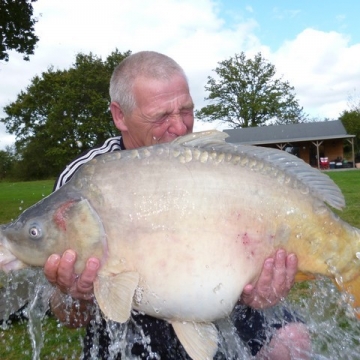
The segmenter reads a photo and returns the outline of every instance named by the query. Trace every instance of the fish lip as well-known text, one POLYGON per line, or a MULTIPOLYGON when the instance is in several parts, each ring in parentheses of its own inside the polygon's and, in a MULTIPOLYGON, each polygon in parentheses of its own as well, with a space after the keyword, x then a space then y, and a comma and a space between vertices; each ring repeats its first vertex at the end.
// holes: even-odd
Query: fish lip
POLYGON ((23 268, 27 266, 21 261, 5 246, 4 247, 4 243, 6 243, 6 237, 4 234, 3 230, 6 229, 6 225, 0 225, 0 271, 7 273, 14 270, 18 270, 23 268))
POLYGON ((18 270, 22 269, 26 267, 26 265, 15 257, 11 259, 10 259, 5 262, 0 262, 0 270, 6 273, 10 273, 9 272, 18 270))

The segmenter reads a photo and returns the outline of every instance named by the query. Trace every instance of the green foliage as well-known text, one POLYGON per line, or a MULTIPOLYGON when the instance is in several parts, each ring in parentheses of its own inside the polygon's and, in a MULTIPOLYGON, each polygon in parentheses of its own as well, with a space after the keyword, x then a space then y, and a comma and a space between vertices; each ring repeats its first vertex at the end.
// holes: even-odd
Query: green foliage
POLYGON ((246 59, 244 52, 227 60, 220 62, 218 67, 214 70, 217 74, 217 78, 208 77, 208 81, 205 90, 209 92, 209 96, 204 100, 211 100, 211 104, 195 112, 196 117, 205 121, 210 121, 220 120, 228 123, 232 128, 247 127, 254 127, 272 123, 278 124, 295 123, 304 122, 306 118, 298 104, 293 93, 294 88, 290 86, 288 82, 281 81, 281 79, 275 79, 275 67, 265 61, 259 52, 253 59, 246 59))
POLYGON ((355 135, 355 139, 354 144, 355 152, 357 155, 357 159, 355 160, 360 162, 360 109, 353 109, 355 110, 345 111, 340 115, 340 119, 346 130, 348 134, 355 135))
POLYGON ((0 150, 0 180, 4 179, 5 178, 9 178, 10 176, 16 160, 16 158, 13 147, 9 146, 7 146, 5 152, 4 150, 0 150))
POLYGON ((126 57, 130 55, 130 51, 121 54, 117 49, 105 61, 91 53, 87 55, 79 53, 72 67, 66 70, 55 70, 51 67, 39 76, 34 76, 29 87, 18 95, 17 100, 4 108, 7 117, 0 119, 6 126, 7 132, 16 135, 16 149, 20 159, 14 171, 19 180, 43 179, 55 176, 74 158, 85 150, 103 142, 107 138, 117 134, 109 109, 110 100, 108 92, 110 77, 115 66, 126 57))
POLYGON ((9 57, 8 50, 14 50, 20 53, 24 54, 24 60, 29 60, 29 55, 33 54, 34 52, 35 45, 39 39, 34 33, 34 26, 37 20, 33 18, 33 8, 32 3, 38 0, 23 0, 19 1, 15 0, 0 0, 0 30, 1 28, 0 37, 0 60, 8 61, 9 57))

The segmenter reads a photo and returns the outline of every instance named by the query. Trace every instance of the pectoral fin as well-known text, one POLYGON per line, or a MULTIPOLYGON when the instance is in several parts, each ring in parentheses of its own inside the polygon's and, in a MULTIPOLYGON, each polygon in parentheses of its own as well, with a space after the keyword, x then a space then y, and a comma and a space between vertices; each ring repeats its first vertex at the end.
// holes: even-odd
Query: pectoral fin
POLYGON ((189 355, 193 360, 208 360, 213 359, 218 347, 218 332, 215 326, 211 323, 180 322, 173 322, 171 323, 178 338, 181 343, 189 355))
POLYGON ((301 282, 311 280, 315 280, 316 278, 316 276, 314 274, 301 272, 302 271, 298 271, 295 276, 295 282, 301 282))
POLYGON ((94 293, 100 308, 104 314, 106 318, 121 323, 126 322, 130 316, 134 293, 139 283, 139 274, 136 272, 125 272, 112 276, 107 276, 99 275, 94 283, 94 293))
MULTIPOLYGON (((67 241, 66 245, 59 242, 63 249, 71 248, 77 252, 77 260, 75 264, 75 271, 78 275, 82 272, 89 257, 96 257, 102 261, 106 256, 107 250, 105 231, 100 217, 87 199, 73 199, 59 205, 52 218, 54 224, 60 233, 64 236, 63 241, 67 241)), ((61 252, 61 249, 53 249, 52 252, 61 252)))

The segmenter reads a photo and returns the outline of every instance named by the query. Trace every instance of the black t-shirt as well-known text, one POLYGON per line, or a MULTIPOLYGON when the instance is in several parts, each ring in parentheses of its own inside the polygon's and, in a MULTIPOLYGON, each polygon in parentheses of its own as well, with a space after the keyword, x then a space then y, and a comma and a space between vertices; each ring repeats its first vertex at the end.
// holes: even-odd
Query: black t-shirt
MULTIPOLYGON (((110 359, 118 360, 122 359, 121 351, 115 348, 119 338, 126 339, 126 345, 122 347, 126 354, 123 359, 133 358, 146 359, 162 359, 191 360, 178 340, 172 327, 168 322, 143 314, 133 311, 131 318, 126 326, 122 326, 123 332, 119 330, 121 326, 115 332, 116 339, 113 343, 111 339, 114 331, 102 317, 98 317, 99 322, 93 321, 88 325, 84 342, 83 360, 98 359, 110 359)), ((243 353, 255 356, 260 349, 271 340, 274 331, 291 322, 301 320, 284 308, 278 308, 274 311, 267 311, 267 316, 263 311, 258 311, 242 305, 237 305, 230 316, 229 321, 232 327, 231 336, 238 336, 243 348, 243 353)), ((220 344, 219 349, 214 358, 216 360, 227 360, 238 359, 237 355, 229 358, 227 347, 220 344)))

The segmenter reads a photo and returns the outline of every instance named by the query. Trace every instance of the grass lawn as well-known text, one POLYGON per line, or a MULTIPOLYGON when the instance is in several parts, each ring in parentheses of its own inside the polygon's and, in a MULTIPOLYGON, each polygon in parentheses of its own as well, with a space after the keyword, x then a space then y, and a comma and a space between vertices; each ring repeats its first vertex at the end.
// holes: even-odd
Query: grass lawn
MULTIPOLYGON (((41 353, 40 359, 56 360, 71 359, 80 359, 82 344, 82 340, 84 336, 84 329, 68 329, 62 326, 52 317, 45 317, 42 323, 42 327, 44 335, 44 344, 41 353)), ((17 320, 5 330, 0 330, 0 359, 13 360, 31 360, 33 355, 31 345, 30 338, 28 334, 28 320, 17 320)))
MULTIPOLYGON (((20 212, 50 193, 53 185, 53 180, 47 181, 24 182, 14 183, 0 183, 0 224, 9 222, 17 217, 20 212)), ((45 334, 44 346, 41 355, 41 359, 78 359, 81 351, 81 343, 80 339, 83 335, 83 330, 70 330, 60 326, 55 319, 50 317, 45 320, 43 326, 45 334)), ((342 171, 334 170, 327 173, 341 189, 345 197, 347 205, 346 209, 342 212, 337 212, 341 218, 348 222, 352 225, 360 228, 360 170, 354 170, 342 171)), ((31 347, 26 327, 28 322, 18 321, 5 330, 0 330, 0 359, 31 359, 31 347)))
POLYGON ((335 211, 342 219, 346 221, 350 224, 360 229, 360 170, 349 170, 345 171, 339 170, 325 172, 339 187, 342 191, 345 197, 346 203, 346 207, 341 211, 335 211))
POLYGON ((54 180, 44 180, 42 181, 20 182, 0 182, 0 224, 9 222, 13 219, 16 219, 21 212, 40 200, 42 198, 51 193, 54 184, 54 180))

